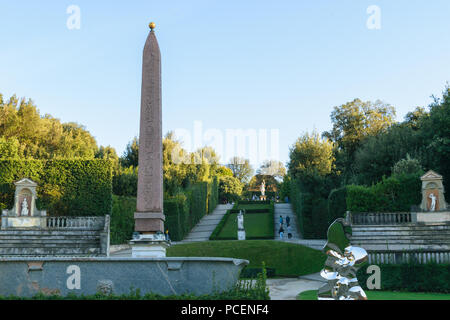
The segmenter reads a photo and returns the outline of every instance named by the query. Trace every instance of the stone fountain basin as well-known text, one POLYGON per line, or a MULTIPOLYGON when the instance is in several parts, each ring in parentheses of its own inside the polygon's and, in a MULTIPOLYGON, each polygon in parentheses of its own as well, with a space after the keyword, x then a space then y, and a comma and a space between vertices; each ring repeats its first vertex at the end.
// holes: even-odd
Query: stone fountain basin
POLYGON ((63 257, 29 258, 25 257, 17 258, 0 258, 0 296, 6 296, 31 297, 40 292, 48 295, 57 294, 65 296, 71 293, 78 295, 92 295, 100 291, 107 292, 112 291, 115 295, 128 294, 133 290, 139 289, 141 294, 153 293, 164 295, 172 295, 191 294, 200 295, 226 291, 231 288, 237 283, 241 270, 250 262, 246 260, 229 258, 207 258, 183 257, 157 258, 63 257))

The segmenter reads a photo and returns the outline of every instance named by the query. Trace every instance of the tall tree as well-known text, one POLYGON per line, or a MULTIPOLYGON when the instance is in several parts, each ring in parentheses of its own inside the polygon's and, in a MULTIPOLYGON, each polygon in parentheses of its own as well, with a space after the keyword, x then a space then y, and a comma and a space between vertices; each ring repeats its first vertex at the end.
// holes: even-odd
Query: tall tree
POLYGON ((233 172, 233 176, 238 179, 241 183, 245 184, 248 183, 250 179, 253 175, 254 171, 248 159, 246 159, 239 157, 233 157, 230 161, 230 162, 227 166, 233 172))
POLYGON ((407 157, 408 154, 414 158, 422 159, 423 153, 423 140, 418 132, 408 125, 396 124, 391 127, 388 131, 377 135, 369 137, 363 142, 355 154, 354 167, 354 176, 351 182, 368 185, 381 181, 382 177, 391 175, 394 164, 402 159, 407 157))
POLYGON ((272 176, 281 181, 286 174, 286 169, 283 164, 282 162, 275 160, 267 160, 263 162, 263 163, 257 171, 258 176, 259 175, 267 175, 272 176))
POLYGON ((435 102, 430 105, 430 110, 429 117, 424 117, 420 125, 420 132, 425 141, 425 145, 424 147, 425 153, 428 157, 427 160, 422 162, 428 168, 436 170, 444 176, 444 183, 450 184, 450 167, 449 163, 450 155, 450 86, 447 86, 444 92, 442 98, 435 98, 435 102))
POLYGON ((139 139, 135 136, 132 141, 127 144, 126 149, 123 155, 120 159, 120 163, 125 167, 132 167, 130 166, 136 167, 138 166, 139 146, 139 139))
POLYGON ((375 135, 389 128, 395 121, 395 108, 380 101, 372 102, 368 101, 364 102, 359 99, 356 99, 350 102, 335 108, 331 115, 331 119, 333 126, 332 131, 324 133, 324 136, 335 142, 337 146, 345 150, 350 153, 354 152, 362 140, 366 137, 375 135))
POLYGON ((334 142, 336 147, 335 153, 338 168, 344 172, 344 179, 347 180, 353 175, 353 167, 355 152, 366 138, 384 132, 395 123, 395 108, 380 101, 370 102, 371 101, 364 102, 359 99, 355 100, 334 108, 331 117, 333 127, 331 131, 323 133, 323 136, 334 142))
POLYGON ((321 176, 324 176, 331 173, 334 166, 333 144, 328 138, 321 138, 317 132, 313 132, 312 134, 306 133, 299 137, 295 143, 290 149, 290 160, 288 166, 288 173, 292 176, 298 179, 302 179, 304 176, 317 174, 321 176))
POLYGON ((19 144, 19 152, 18 156, 22 158, 39 159, 64 158, 93 158, 97 150, 97 145, 94 137, 82 126, 75 123, 62 123, 48 114, 41 116, 38 109, 34 104, 32 100, 18 99, 15 95, 6 101, 1 96, 0 103, 0 136, 7 140, 16 139, 19 144))

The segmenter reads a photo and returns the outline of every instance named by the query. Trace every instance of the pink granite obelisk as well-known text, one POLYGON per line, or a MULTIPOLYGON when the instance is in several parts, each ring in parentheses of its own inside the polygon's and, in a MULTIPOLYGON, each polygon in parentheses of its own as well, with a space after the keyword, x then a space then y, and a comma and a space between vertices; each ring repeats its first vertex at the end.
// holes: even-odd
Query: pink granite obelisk
POLYGON ((169 245, 164 236, 164 225, 165 217, 163 213, 163 183, 162 150, 162 112, 161 89, 161 56, 159 46, 154 32, 155 24, 150 22, 150 33, 147 38, 144 49, 143 58, 141 99, 138 174, 137 209, 134 215, 135 221, 135 234, 130 242, 132 246, 132 257, 139 258, 160 258, 166 256, 166 249, 169 245))
POLYGON ((144 234, 154 234, 159 231, 164 233, 163 193, 162 150, 162 110, 161 87, 161 56, 159 46, 154 31, 155 25, 151 22, 150 27, 151 30, 146 41, 143 54, 142 84, 141 95, 140 125, 138 171, 137 208, 135 215, 135 231, 144 234))

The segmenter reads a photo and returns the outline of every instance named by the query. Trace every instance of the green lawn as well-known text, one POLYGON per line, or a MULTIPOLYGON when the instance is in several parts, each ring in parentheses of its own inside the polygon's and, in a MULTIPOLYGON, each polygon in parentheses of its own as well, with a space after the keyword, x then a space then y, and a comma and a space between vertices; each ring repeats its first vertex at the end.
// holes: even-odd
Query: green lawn
POLYGON ((273 205, 271 204, 238 204, 237 209, 243 209, 241 210, 248 209, 246 210, 255 209, 271 209, 273 205))
MULTIPOLYGON (((450 300, 450 294, 428 293, 404 292, 399 292, 377 291, 371 291, 365 290, 366 294, 369 300, 450 300)), ((317 290, 311 290, 300 293, 297 298, 299 300, 317 300, 317 290)))
POLYGON ((322 268, 326 258, 324 254, 319 251, 300 245, 269 240, 249 240, 245 241, 212 241, 174 245, 167 250, 167 257, 221 257, 238 258, 245 259, 250 261, 249 268, 260 268, 264 261, 267 268, 275 268, 275 276, 281 276, 292 277, 319 272, 322 268))
MULTIPOLYGON (((260 238, 269 239, 273 239, 274 237, 273 215, 269 213, 249 213, 244 216, 244 225, 247 239, 256 239, 260 238)), ((217 240, 228 239, 237 239, 237 213, 233 213, 229 215, 225 224, 220 232, 217 237, 217 240)))
MULTIPOLYGON (((274 206, 272 202, 271 204, 239 204, 234 207, 233 210, 253 210, 244 215, 244 225, 246 233, 246 238, 249 240, 264 239, 274 239, 274 218, 273 214, 274 210, 274 206), (270 212, 257 212, 257 210, 266 211, 270 212)), ((211 240, 237 240, 237 220, 238 212, 234 213, 227 213, 214 231, 211 240)))

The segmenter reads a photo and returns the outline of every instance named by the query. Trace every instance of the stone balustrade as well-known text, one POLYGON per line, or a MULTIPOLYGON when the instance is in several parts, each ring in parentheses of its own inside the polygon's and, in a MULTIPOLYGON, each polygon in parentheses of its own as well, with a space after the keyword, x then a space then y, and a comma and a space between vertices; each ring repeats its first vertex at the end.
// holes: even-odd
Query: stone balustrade
POLYGON ((414 218, 410 212, 405 212, 401 213, 349 213, 352 225, 389 225, 406 224, 414 222, 414 218))
POLYGON ((103 230, 105 227, 105 223, 106 217, 67 217, 61 216, 63 217, 45 217, 46 221, 45 225, 47 229, 62 229, 75 230, 79 229, 84 230, 103 230))
POLYGON ((423 250, 411 251, 394 251, 390 250, 388 251, 376 251, 368 252, 368 260, 369 264, 394 264, 411 263, 415 263, 424 264, 433 262, 436 263, 450 263, 450 251, 427 251, 423 250))

